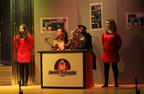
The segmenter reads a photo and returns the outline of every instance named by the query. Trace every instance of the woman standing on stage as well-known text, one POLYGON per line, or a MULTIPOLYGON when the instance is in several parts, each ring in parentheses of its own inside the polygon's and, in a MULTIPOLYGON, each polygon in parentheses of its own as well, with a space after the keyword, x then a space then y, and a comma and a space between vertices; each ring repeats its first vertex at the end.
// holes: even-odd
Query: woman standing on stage
POLYGON ((18 35, 17 33, 16 39, 17 53, 17 60, 20 66, 20 81, 23 83, 20 85, 25 86, 29 85, 27 84, 29 75, 29 65, 31 58, 31 54, 33 43, 31 35, 29 34, 26 26, 27 25, 21 24, 19 28, 18 35), (26 79, 24 82, 24 68, 26 71, 26 79), (22 82, 21 80, 22 78, 22 82))
POLYGON ((102 62, 104 62, 104 70, 105 84, 101 87, 108 87, 108 81, 109 73, 110 63, 112 64, 112 68, 114 76, 115 83, 115 87, 118 87, 118 71, 117 62, 119 62, 119 55, 118 51, 120 50, 122 43, 120 35, 118 32, 116 24, 114 20, 112 19, 107 19, 106 24, 107 30, 103 32, 102 37, 103 51, 102 58, 102 62))

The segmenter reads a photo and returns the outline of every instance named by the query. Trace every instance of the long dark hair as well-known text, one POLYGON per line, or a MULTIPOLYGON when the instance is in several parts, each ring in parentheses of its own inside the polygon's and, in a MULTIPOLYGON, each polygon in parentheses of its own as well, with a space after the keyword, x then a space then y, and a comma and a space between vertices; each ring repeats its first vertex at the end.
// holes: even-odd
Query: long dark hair
POLYGON ((117 32, 117 26, 114 20, 115 19, 110 18, 112 19, 107 19, 108 22, 109 20, 110 25, 110 29, 111 29, 113 33, 117 32))
MULTIPOLYGON (((68 38, 67 31, 65 29, 61 28, 58 28, 62 30, 61 32, 63 33, 64 39, 64 43, 67 44, 68 42, 68 38)), ((60 37, 56 36, 58 37, 54 40, 56 40, 60 37)))
MULTIPOLYGON (((20 26, 23 26, 24 30, 23 34, 24 40, 27 40, 28 39, 28 35, 29 33, 25 24, 21 24, 20 26)), ((19 41, 22 37, 22 33, 20 32, 20 28, 17 35, 18 36, 17 41, 19 41)))

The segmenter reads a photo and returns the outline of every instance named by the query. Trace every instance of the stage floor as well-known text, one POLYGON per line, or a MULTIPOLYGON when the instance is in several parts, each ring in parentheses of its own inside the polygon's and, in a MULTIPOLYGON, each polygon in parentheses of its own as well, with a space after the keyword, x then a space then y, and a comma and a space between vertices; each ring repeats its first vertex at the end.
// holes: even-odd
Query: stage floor
MULTIPOLYGON (((104 88, 100 87, 103 85, 95 85, 95 87, 88 89, 55 89, 43 88, 42 89, 40 85, 34 85, 32 86, 22 86, 21 89, 23 90, 23 94, 136 94, 135 85, 121 85, 118 87, 117 88, 113 87, 113 85, 108 86, 110 87, 104 88)), ((19 94, 19 86, 17 85, 13 86, 0 86, 0 94, 19 94)), ((140 88, 140 94, 144 94, 144 84, 142 85, 138 85, 138 88, 140 88)))

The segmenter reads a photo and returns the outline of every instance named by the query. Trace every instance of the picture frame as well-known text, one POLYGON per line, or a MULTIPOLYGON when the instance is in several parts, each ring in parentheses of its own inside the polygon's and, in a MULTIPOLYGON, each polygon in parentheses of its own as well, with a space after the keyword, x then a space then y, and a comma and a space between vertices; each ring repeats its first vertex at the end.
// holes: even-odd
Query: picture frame
POLYGON ((103 16, 103 12, 102 9, 103 11, 102 6, 102 2, 98 3, 94 3, 90 4, 90 29, 91 31, 96 30, 101 30, 103 27, 103 18, 102 20, 103 16))
POLYGON ((41 33, 50 33, 55 32, 59 29, 57 28, 64 28, 67 32, 68 30, 68 17, 53 17, 51 18, 43 18, 39 19, 41 20, 41 33))
POLYGON ((126 13, 126 29, 140 28, 144 28, 144 12, 138 13, 139 12, 135 13, 126 13))

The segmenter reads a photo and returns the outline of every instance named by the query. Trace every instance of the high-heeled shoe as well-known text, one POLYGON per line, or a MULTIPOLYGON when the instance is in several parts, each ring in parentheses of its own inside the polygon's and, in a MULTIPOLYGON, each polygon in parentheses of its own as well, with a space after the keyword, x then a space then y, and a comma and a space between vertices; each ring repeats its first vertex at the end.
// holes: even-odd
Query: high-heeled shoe
POLYGON ((28 84, 26 83, 24 83, 24 86, 28 86, 28 84))
POLYGON ((21 86, 24 86, 24 83, 22 83, 21 86))
POLYGON ((105 84, 101 87, 109 87, 107 86, 109 85, 105 84))
POLYGON ((117 84, 115 84, 115 87, 119 87, 119 85, 117 84))

